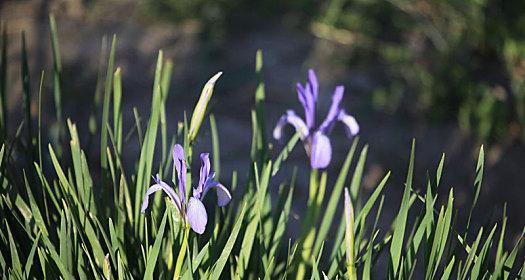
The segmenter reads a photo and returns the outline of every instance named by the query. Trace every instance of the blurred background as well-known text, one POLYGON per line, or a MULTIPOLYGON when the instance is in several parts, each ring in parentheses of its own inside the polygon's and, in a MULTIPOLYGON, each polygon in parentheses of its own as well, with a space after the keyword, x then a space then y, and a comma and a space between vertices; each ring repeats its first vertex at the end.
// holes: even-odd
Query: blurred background
MULTIPOLYGON (((510 232, 520 233, 525 223, 525 211, 521 208, 525 191, 525 2, 521 0, 299 0, 284 1, 222 0, 209 1, 199 0, 2 0, 0 4, 0 18, 7 26, 9 38, 8 53, 8 105, 11 127, 16 127, 22 117, 22 82, 20 78, 20 33, 25 30, 32 78, 31 87, 36 94, 41 69, 46 71, 43 115, 45 127, 51 128, 55 117, 52 99, 52 79, 53 63, 49 30, 49 12, 56 16, 63 67, 63 113, 78 123, 83 146, 96 145, 97 139, 90 139, 88 130, 93 100, 97 101, 97 73, 104 68, 105 58, 101 59, 101 45, 106 46, 112 33, 119 37, 115 64, 122 68, 123 86, 124 131, 133 127, 133 107, 146 119, 149 113, 154 66, 159 48, 174 62, 174 74, 167 109, 168 123, 175 134, 177 122, 183 120, 184 112, 191 112, 203 83, 217 71, 224 72, 216 87, 211 108, 217 119, 221 144, 221 160, 225 176, 238 168, 241 179, 248 170, 251 135, 250 111, 253 106, 255 86, 255 53, 258 48, 263 50, 267 124, 269 131, 288 107, 302 114, 295 90, 295 82, 304 82, 308 68, 316 69, 320 82, 319 120, 328 109, 333 88, 339 84, 346 86, 344 108, 356 117, 361 126, 361 142, 370 144, 363 189, 368 194, 387 170, 393 170, 393 179, 387 188, 386 213, 396 214, 408 161, 411 138, 417 138, 416 163, 417 188, 424 189, 427 170, 433 176, 442 153, 447 153, 441 191, 446 194, 451 186, 455 188, 457 206, 465 210, 458 213, 458 223, 465 221, 472 198, 476 158, 481 144, 485 144, 486 158, 485 178, 474 222, 475 228, 500 217, 506 201, 510 232)), ((336 127, 332 139, 334 150, 331 181, 335 175, 350 146, 342 128, 336 127)), ((298 166, 300 174, 308 174, 308 164, 303 149, 297 146, 286 169, 298 166)), ((295 196, 305 199, 307 176, 300 175, 295 196)), ((195 151, 211 150, 208 128, 195 151)), ((130 157, 138 157, 138 145, 132 140, 125 148, 130 157)), ((296 203, 294 213, 300 217, 304 206, 296 203)), ((35 97, 31 107, 36 117, 37 105, 35 97)), ((283 144, 274 142, 274 150, 279 151, 283 144)), ((280 179, 288 179, 290 173, 283 171, 280 179)), ((99 156, 91 156, 95 163, 99 156)))

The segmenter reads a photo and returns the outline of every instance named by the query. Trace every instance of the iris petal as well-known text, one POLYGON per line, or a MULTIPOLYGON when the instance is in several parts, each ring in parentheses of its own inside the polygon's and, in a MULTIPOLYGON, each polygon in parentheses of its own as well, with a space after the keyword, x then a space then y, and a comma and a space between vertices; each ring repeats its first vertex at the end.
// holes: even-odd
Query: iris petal
POLYGON ((312 95, 315 101, 316 99, 317 101, 318 93, 318 81, 314 70, 313 69, 309 69, 308 74, 308 86, 310 87, 312 95))
POLYGON ((200 234, 204 233, 206 227, 207 221, 207 213, 205 208, 202 202, 198 198, 191 197, 188 203, 187 214, 188 221, 191 227, 196 233, 200 234))
POLYGON ((210 172, 210 164, 209 153, 201 153, 200 157, 201 161, 200 175, 199 182, 196 193, 196 194, 193 195, 197 198, 200 198, 203 191, 203 188, 205 184, 208 179, 210 172))
POLYGON ((156 184, 152 185, 146 192, 141 208, 141 213, 145 213, 146 209, 148 208, 149 202, 149 196, 154 193, 160 190, 163 190, 171 199, 176 205, 180 212, 181 210, 181 202, 177 196, 174 190, 168 185, 157 177, 156 180, 156 184))
POLYGON ((300 137, 303 141, 308 136, 309 132, 308 128, 302 119, 292 110, 288 110, 279 120, 273 132, 273 137, 278 140, 282 137, 282 131, 285 125, 288 124, 293 125, 295 129, 300 135, 300 137))
POLYGON ((296 85, 297 95, 298 93, 298 98, 303 107, 305 111, 305 113, 308 109, 308 105, 307 100, 305 94, 305 89, 301 83, 297 83, 296 85))
POLYGON ((331 160, 332 151, 331 144, 329 139, 326 135, 319 131, 315 133, 312 141, 310 157, 311 163, 311 167, 317 169, 321 169, 327 167, 331 160))
POLYGON ((345 126, 346 131, 348 137, 352 137, 358 134, 360 129, 359 125, 356 120, 353 116, 349 115, 343 110, 342 109, 339 113, 338 118, 345 126))
POLYGON ((221 207, 227 205, 230 201, 232 197, 230 193, 226 187, 218 182, 211 180, 209 180, 206 184, 204 188, 204 193, 203 191, 202 200, 206 194, 211 188, 215 188, 217 192, 217 204, 221 207))
POLYGON ((330 131, 338 117, 339 114, 341 110, 340 108, 340 104, 342 100, 344 92, 344 87, 342 86, 337 86, 332 97, 332 102, 328 113, 325 119, 321 125, 319 129, 321 131, 326 134, 330 131))
POLYGON ((299 83, 297 83, 297 91, 299 100, 301 103, 304 109, 306 124, 309 128, 313 128, 315 121, 315 108, 316 98, 313 96, 311 88, 309 85, 304 86, 299 83))
POLYGON ((184 151, 183 147, 179 144, 176 144, 173 149, 173 161, 176 169, 178 181, 178 187, 180 200, 185 203, 186 185, 186 179, 187 169, 184 151))

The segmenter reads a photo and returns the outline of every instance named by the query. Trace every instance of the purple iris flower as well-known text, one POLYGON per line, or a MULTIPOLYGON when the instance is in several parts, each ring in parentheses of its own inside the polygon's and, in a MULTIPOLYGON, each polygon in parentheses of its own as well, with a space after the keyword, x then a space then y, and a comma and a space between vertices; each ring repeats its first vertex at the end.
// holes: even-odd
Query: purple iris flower
POLYGON ((193 188, 191 196, 187 201, 185 197, 187 185, 186 185, 187 167, 183 147, 177 143, 173 150, 173 159, 176 170, 178 183, 178 193, 175 192, 173 188, 161 180, 158 175, 154 178, 155 184, 150 187, 147 191, 142 204, 141 211, 144 214, 149 205, 149 196, 157 191, 162 190, 166 193, 175 204, 181 216, 189 223, 191 228, 198 234, 202 234, 205 230, 207 222, 207 212, 202 202, 203 198, 210 189, 215 188, 217 192, 218 204, 221 207, 227 205, 231 199, 231 194, 222 184, 214 180, 215 173, 210 171, 210 164, 209 153, 201 153, 200 157, 201 161, 200 176, 199 183, 197 188, 193 188))
POLYGON ((332 96, 332 103, 326 117, 319 127, 315 128, 315 112, 318 93, 318 85, 317 78, 314 71, 310 69, 308 75, 307 83, 303 86, 301 83, 297 83, 297 89, 298 97, 304 109, 306 122, 302 119, 292 110, 288 110, 279 120, 273 132, 273 137, 278 141, 282 136, 282 131, 285 125, 289 124, 293 126, 303 142, 306 151, 310 159, 311 167, 317 169, 327 167, 331 159, 332 151, 331 144, 328 136, 337 121, 341 121, 345 126, 348 137, 352 137, 359 133, 359 126, 354 117, 346 113, 340 106, 341 101, 344 93, 344 86, 337 86, 332 96))

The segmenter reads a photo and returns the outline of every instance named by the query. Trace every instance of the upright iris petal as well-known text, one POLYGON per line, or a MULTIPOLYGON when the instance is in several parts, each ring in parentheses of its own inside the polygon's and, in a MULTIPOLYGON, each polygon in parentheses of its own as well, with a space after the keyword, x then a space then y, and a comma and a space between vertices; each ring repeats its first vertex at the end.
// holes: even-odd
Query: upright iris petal
POLYGON ((319 128, 319 130, 324 132, 325 133, 329 132, 337 120, 339 114, 341 110, 340 105, 341 102, 344 94, 344 87, 342 86, 337 86, 332 97, 332 102, 329 110, 327 115, 325 119, 319 128))
POLYGON ((318 95, 318 81, 314 71, 309 69, 306 85, 297 82, 297 90, 298 98, 304 109, 305 113, 305 121, 298 116, 293 110, 288 110, 279 120, 273 132, 274 138, 278 140, 282 137, 282 131, 288 123, 293 126, 303 142, 307 153, 310 157, 311 168, 326 168, 330 162, 332 153, 331 144, 328 136, 337 121, 341 121, 345 126, 348 137, 354 137, 359 131, 359 125, 353 116, 347 114, 340 106, 344 95, 344 86, 337 86, 332 96, 332 102, 330 108, 326 117, 319 127, 315 130, 315 112, 318 95))
POLYGON ((184 151, 181 145, 176 144, 172 153, 179 187, 178 196, 172 188, 158 177, 154 178, 156 182, 146 192, 140 212, 144 213, 148 207, 149 203, 149 196, 157 191, 162 190, 167 194, 176 205, 180 214, 196 233, 201 234, 205 231, 207 220, 207 212, 202 202, 206 193, 213 187, 217 190, 218 205, 221 207, 227 205, 230 201, 232 197, 228 190, 221 184, 214 180, 215 173, 211 171, 209 156, 208 152, 200 155, 201 160, 200 177, 198 187, 193 189, 192 195, 187 202, 185 199, 187 167, 185 159, 184 151))
POLYGON ((299 99, 303 107, 305 115, 306 123, 306 124, 309 129, 313 127, 314 126, 315 118, 315 106, 316 100, 314 96, 311 91, 310 87, 306 86, 306 87, 298 83, 297 86, 297 90, 299 99))
POLYGON ((186 191, 186 183, 187 169, 184 150, 182 146, 178 144, 177 143, 174 147, 172 155, 173 155, 173 162, 175 166, 177 174, 178 183, 179 195, 181 201, 184 202, 186 201, 185 197, 186 191))
POLYGON ((200 157, 201 161, 200 175, 199 179, 199 183, 197 188, 194 192, 194 196, 198 198, 200 198, 202 192, 205 184, 208 179, 210 171, 210 166, 209 153, 201 153, 200 157))

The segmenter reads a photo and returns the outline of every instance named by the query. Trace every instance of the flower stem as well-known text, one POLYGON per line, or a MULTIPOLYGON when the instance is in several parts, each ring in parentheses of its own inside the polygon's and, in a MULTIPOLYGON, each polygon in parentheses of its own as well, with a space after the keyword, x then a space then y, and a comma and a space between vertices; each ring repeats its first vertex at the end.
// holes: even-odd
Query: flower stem
POLYGON ((309 196, 308 200, 307 209, 307 213, 304 225, 302 231, 303 235, 300 248, 302 248, 301 257, 296 276, 296 279, 301 280, 305 278, 307 264, 311 257, 311 253, 313 245, 315 238, 316 231, 315 224, 316 216, 318 211, 317 206, 317 194, 319 186, 318 177, 318 169, 312 169, 310 176, 309 196))
POLYGON ((180 249, 175 268, 174 276, 173 280, 179 280, 182 267, 182 266, 184 262, 187 246, 188 246, 189 232, 190 227, 186 223, 185 228, 185 230, 183 238, 183 242, 180 249))

